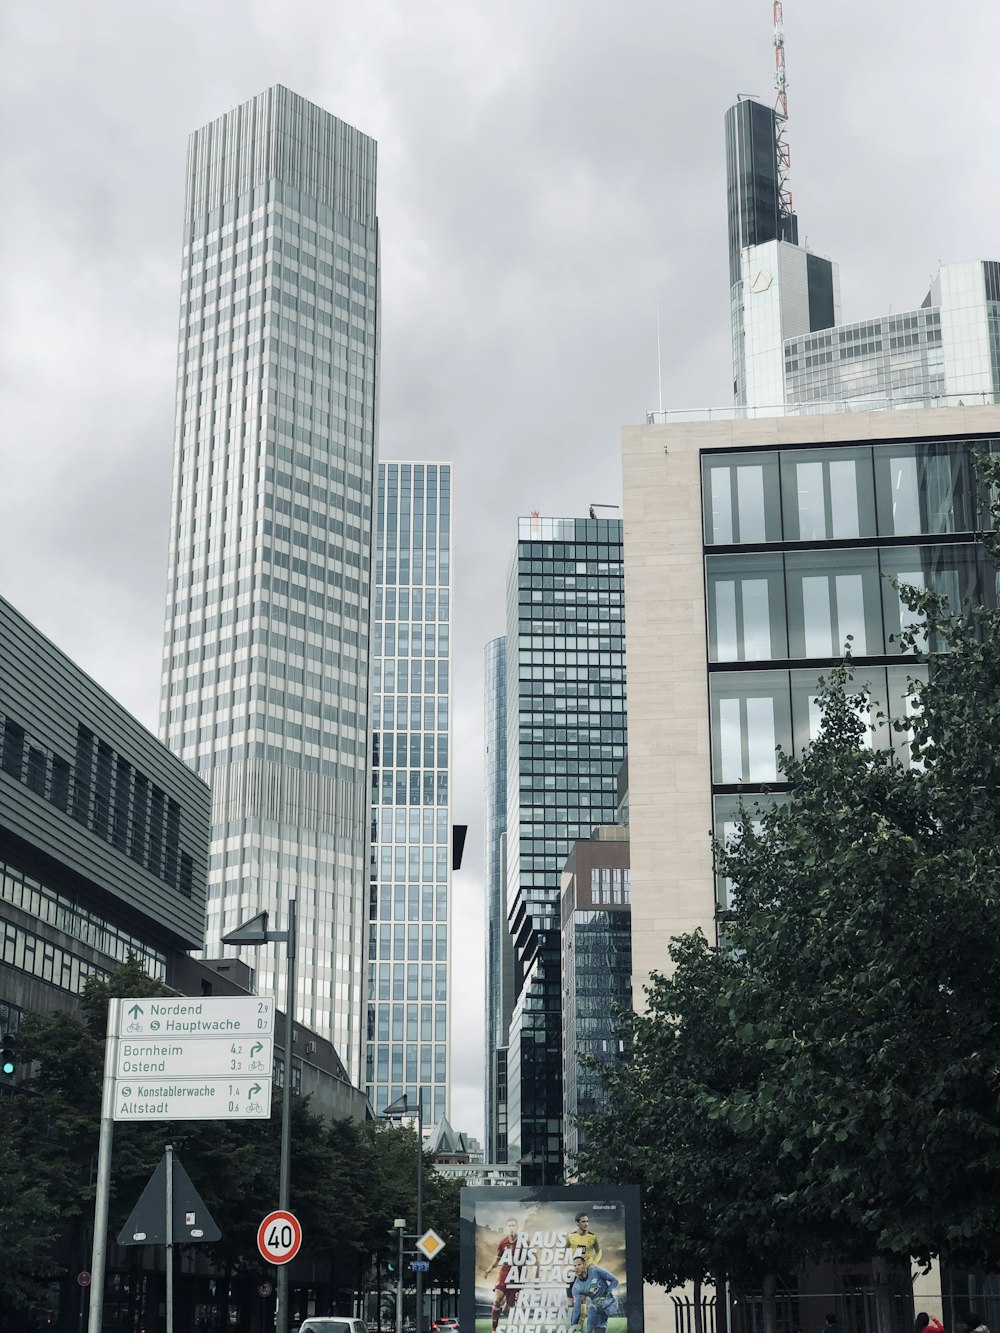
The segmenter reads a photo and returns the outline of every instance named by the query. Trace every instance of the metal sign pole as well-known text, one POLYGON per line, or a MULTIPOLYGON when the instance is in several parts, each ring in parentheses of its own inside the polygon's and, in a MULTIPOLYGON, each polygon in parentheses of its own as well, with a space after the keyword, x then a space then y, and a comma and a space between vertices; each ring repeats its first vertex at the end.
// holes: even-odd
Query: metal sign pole
MULTIPOLYGON (((417 1235, 418 1239, 424 1235, 423 1216, 423 1087, 419 1084, 417 1103, 417 1198, 416 1202, 417 1220, 417 1235)), ((415 1326, 416 1333, 423 1333, 423 1269, 418 1269, 415 1275, 416 1279, 415 1288, 416 1303, 415 1326)))
POLYGON ((396 1333, 403 1333, 403 1246, 405 1222, 401 1224, 397 1223, 398 1229, 398 1249, 396 1295, 396 1333))
POLYGON ((112 1149, 113 1145, 115 1073, 120 1022, 120 1000, 113 999, 109 1002, 102 1100, 91 1269, 91 1295, 89 1308, 88 1333, 101 1333, 103 1317, 112 1149))
MULTIPOLYGON (((286 1211, 290 1209, 291 1094, 292 1088, 294 1028, 296 1004, 295 964, 296 954, 296 900, 293 895, 288 902, 288 916, 286 945, 287 977, 285 1028, 285 1075, 282 1093, 282 1115, 279 1183, 279 1209, 286 1211)), ((276 1333, 289 1333, 289 1283, 288 1266, 283 1264, 278 1267, 277 1285, 276 1333)))
POLYGON ((100 1145, 97 1151, 97 1190, 93 1204, 93 1248, 91 1256, 91 1309, 87 1323, 88 1333, 100 1333, 104 1318, 104 1271, 108 1256, 108 1202, 111 1197, 111 1151, 115 1128, 115 1070, 119 1040, 121 1000, 110 1000, 108 1006, 108 1036, 104 1046, 104 1089, 101 1095, 101 1124, 100 1145))
POLYGON ((174 1333, 174 1211, 173 1146, 169 1144, 165 1146, 166 1164, 166 1220, 166 1248, 165 1252, 166 1282, 166 1333, 174 1333))

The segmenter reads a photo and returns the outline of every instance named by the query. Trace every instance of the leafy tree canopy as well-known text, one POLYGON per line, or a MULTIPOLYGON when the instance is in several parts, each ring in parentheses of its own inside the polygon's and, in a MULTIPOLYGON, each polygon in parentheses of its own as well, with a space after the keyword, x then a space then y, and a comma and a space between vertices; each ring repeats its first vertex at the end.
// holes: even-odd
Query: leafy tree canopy
MULTIPOLYGON (((0 1232, 11 1226, 24 1241, 6 1247, 0 1263, 0 1287, 9 1301, 24 1304, 37 1296, 48 1279, 89 1266, 89 1227, 92 1223, 108 1001, 112 998, 169 993, 131 960, 108 979, 91 979, 84 994, 81 1014, 26 1015, 20 1034, 21 1052, 34 1073, 21 1092, 0 1104, 0 1232)), ((304 1227, 303 1255, 327 1267, 332 1283, 340 1289, 360 1289, 373 1262, 387 1253, 394 1217, 406 1216, 412 1229, 416 1216, 416 1135, 381 1122, 326 1121, 313 1113, 307 1099, 292 1099, 292 1204, 304 1227)), ((281 1123, 280 1092, 275 1092, 270 1121, 193 1121, 115 1126, 109 1232, 116 1237, 170 1141, 223 1234, 210 1250, 221 1269, 230 1272, 261 1269, 255 1235, 260 1218, 277 1205, 281 1123)), ((458 1249, 458 1192, 425 1165, 425 1219, 458 1249)))
MULTIPOLYGON (((654 1279, 669 1283, 724 1272, 757 1277, 833 1254, 852 1259, 942 1256, 960 1264, 1000 1264, 1000 954, 995 943, 1000 912, 1000 614, 989 608, 950 609, 930 592, 900 590, 919 624, 903 640, 928 665, 927 680, 910 682, 912 717, 890 725, 854 687, 850 659, 832 673, 821 694, 822 732, 800 757, 780 757, 788 799, 761 810, 744 808, 734 839, 716 850, 717 870, 735 886, 732 909, 721 923, 722 948, 695 934, 672 942, 670 975, 652 978, 645 1015, 627 1017, 634 1057, 605 1075, 606 1111, 585 1121, 589 1145, 580 1164, 589 1179, 633 1178, 645 1186, 647 1268, 654 1279), (865 743, 873 722, 879 740, 865 743)), ((995 561, 998 541, 992 535, 984 543, 995 561)))

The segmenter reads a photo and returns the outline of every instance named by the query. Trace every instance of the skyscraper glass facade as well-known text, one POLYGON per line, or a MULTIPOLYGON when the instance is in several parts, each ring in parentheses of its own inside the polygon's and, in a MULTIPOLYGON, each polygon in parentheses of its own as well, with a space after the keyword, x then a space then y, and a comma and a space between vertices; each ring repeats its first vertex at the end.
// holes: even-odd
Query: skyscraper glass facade
POLYGON ((372 682, 372 828, 366 1062, 365 1083, 376 1113, 405 1093, 413 1100, 422 1087, 426 1117, 437 1121, 450 1114, 449 1088, 451 867, 450 837, 451 465, 444 463, 381 462, 378 468, 372 682))
POLYGON ((508 584, 507 675, 507 916, 515 951, 517 994, 510 1026, 507 1059, 509 1161, 521 1161, 524 1183, 555 1183, 563 1171, 560 873, 573 843, 597 825, 614 823, 617 775, 626 749, 626 707, 621 524, 620 520, 529 518, 519 520, 518 548, 508 584))
POLYGON ((626 1044, 615 1008, 630 1008, 632 1003, 631 892, 627 827, 594 829, 595 838, 575 844, 564 873, 561 906, 563 997, 563 1034, 565 1153, 569 1169, 586 1140, 576 1117, 594 1113, 601 1104, 600 1075, 595 1065, 608 1065, 624 1057, 626 1044))
POLYGON ((485 1144, 488 1161, 501 1162, 507 1161, 506 1082, 506 1047, 513 1000, 514 958, 506 911, 505 870, 507 801, 506 788, 506 637, 499 637, 486 645, 484 666, 485 692, 484 702, 485 734, 484 872, 486 907, 486 994, 485 1011, 486 1029, 485 1144))
POLYGON ((780 201, 776 114, 772 108, 752 98, 743 98, 726 111, 725 125, 730 286, 740 281, 740 253, 742 248, 777 239, 798 244, 798 224, 794 214, 783 215, 780 201))
MULTIPOLYGON (((369 844, 367 753, 369 588, 378 347, 379 269, 375 141, 282 87, 273 87, 193 134, 190 144, 185 215, 172 506, 161 708, 161 736, 213 787, 213 835, 209 873, 206 949, 218 952, 222 934, 264 908, 283 925, 289 897, 297 894, 300 933, 298 1017, 331 1039, 355 1082, 361 1074, 365 905, 369 844)), ((245 954, 264 992, 278 987, 283 952, 257 948, 245 954)))

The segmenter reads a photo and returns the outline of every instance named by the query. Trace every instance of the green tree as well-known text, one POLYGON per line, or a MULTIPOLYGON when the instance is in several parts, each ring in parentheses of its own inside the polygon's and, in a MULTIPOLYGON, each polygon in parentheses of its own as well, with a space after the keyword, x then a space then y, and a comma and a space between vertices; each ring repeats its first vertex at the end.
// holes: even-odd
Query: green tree
POLYGON ((582 1120, 586 1143, 578 1163, 584 1181, 624 1180, 641 1185, 643 1205, 643 1260, 645 1277, 670 1288, 691 1281, 696 1287, 695 1318, 700 1321, 700 1285, 710 1279, 773 1289, 775 1278, 803 1263, 809 1252, 809 1218, 782 1202, 792 1174, 772 1133, 761 1133, 749 1114, 720 1114, 721 1106, 741 1105, 769 1074, 770 1053, 746 1039, 746 1024, 733 1006, 719 1002, 736 984, 745 962, 733 952, 712 948, 700 933, 673 940, 671 951, 674 969, 670 976, 654 975, 647 991, 646 1012, 621 1015, 630 1050, 630 1058, 603 1070, 604 1110, 582 1120))
MULTIPOLYGON (((3 1102, 6 1151, 10 1159, 0 1195, 4 1225, 27 1209, 33 1264, 24 1267, 24 1300, 44 1281, 89 1267, 108 1001, 112 998, 166 993, 132 959, 108 979, 92 980, 84 993, 81 1017, 66 1012, 26 1016, 19 1044, 34 1073, 24 1092, 3 1102)), ((346 1294, 363 1288, 374 1256, 381 1256, 394 1216, 415 1220, 416 1136, 381 1123, 326 1122, 312 1112, 308 1099, 292 1099, 292 1204, 304 1227, 303 1255, 326 1268, 335 1289, 346 1294)), ((275 1091, 270 1120, 118 1124, 115 1128, 108 1233, 116 1237, 170 1141, 222 1233, 220 1241, 207 1248, 227 1280, 264 1274, 255 1243, 259 1219, 276 1206, 280 1147, 280 1092, 275 1091)), ((428 1222, 439 1230, 436 1195, 432 1186, 428 1194, 428 1222)), ((0 1290, 21 1291, 4 1282, 0 1268, 0 1290)))
MULTIPOLYGON (((762 815, 747 810, 729 847, 718 849, 718 868, 736 887, 722 951, 696 936, 673 942, 674 974, 652 981, 648 1014, 632 1021, 633 1059, 607 1075, 608 1113, 587 1123, 591 1146, 583 1164, 592 1177, 635 1178, 646 1186, 648 1271, 665 1282, 742 1268, 762 1279, 776 1267, 830 1255, 875 1261, 882 1327, 888 1327, 888 1267, 935 1254, 962 1264, 1000 1262, 1000 967, 995 941, 1000 912, 1000 615, 975 607, 953 615, 929 593, 902 590, 927 631, 910 630, 905 648, 932 643, 927 683, 912 682, 913 717, 897 726, 896 746, 862 744, 873 720, 887 743, 889 726, 853 688, 850 662, 833 672, 821 699, 824 728, 799 758, 781 757, 789 798, 762 815)), ((995 559, 996 538, 984 543, 995 559)))
POLYGON ((59 1215, 46 1190, 46 1181, 33 1178, 23 1170, 18 1141, 18 1118, 15 1112, 13 1097, 0 1100, 0 1314, 26 1306, 42 1297, 48 1277, 55 1263, 55 1248, 60 1229, 59 1215))

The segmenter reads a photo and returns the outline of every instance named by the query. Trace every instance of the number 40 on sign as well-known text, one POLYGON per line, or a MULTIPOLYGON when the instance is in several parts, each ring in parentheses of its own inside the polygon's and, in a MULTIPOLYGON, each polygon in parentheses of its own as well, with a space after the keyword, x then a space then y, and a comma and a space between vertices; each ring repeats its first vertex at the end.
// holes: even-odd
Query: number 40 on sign
POLYGON ((257 1238, 258 1249, 265 1261, 274 1264, 285 1264, 292 1260, 298 1252, 302 1241, 302 1230, 300 1222, 290 1211, 276 1210, 268 1214, 262 1221, 258 1229, 257 1238))

